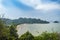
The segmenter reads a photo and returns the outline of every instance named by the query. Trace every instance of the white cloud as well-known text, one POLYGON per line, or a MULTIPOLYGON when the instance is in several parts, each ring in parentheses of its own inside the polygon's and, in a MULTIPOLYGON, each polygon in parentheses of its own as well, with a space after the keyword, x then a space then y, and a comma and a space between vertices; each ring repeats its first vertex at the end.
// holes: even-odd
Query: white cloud
POLYGON ((40 1, 42 0, 18 0, 21 2, 25 4, 34 8, 34 9, 41 10, 41 9, 45 10, 56 9, 60 9, 60 5, 55 3, 52 3, 44 4, 40 1))
POLYGON ((38 10, 42 9, 45 10, 49 10, 56 9, 60 9, 60 6, 56 4, 40 4, 42 5, 37 5, 35 8, 38 10))

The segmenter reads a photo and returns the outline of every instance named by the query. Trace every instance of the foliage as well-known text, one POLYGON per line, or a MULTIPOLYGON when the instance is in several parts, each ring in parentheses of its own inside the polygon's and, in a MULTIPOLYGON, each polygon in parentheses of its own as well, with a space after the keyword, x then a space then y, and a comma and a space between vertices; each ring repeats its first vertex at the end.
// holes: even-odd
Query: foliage
POLYGON ((9 29, 5 27, 7 26, 4 25, 4 23, 0 18, 0 40, 7 40, 9 35, 9 29))
POLYGON ((20 40, 60 40, 60 34, 54 32, 52 33, 44 32, 38 36, 36 36, 34 37, 31 33, 27 32, 22 35, 21 36, 19 39, 20 40))
POLYGON ((6 26, 2 20, 0 18, 0 40, 17 40, 18 39, 18 35, 17 32, 16 27, 12 25, 13 26, 7 27, 6 26))
POLYGON ((35 40, 60 40, 58 36, 58 33, 50 33, 44 32, 39 36, 35 37, 35 40))
POLYGON ((34 37, 31 33, 27 32, 25 34, 21 35, 20 40, 33 40, 34 38, 34 37))
POLYGON ((18 36, 16 28, 13 24, 12 27, 11 25, 9 29, 10 31, 10 39, 12 40, 12 38, 15 38, 15 40, 18 39, 18 36))

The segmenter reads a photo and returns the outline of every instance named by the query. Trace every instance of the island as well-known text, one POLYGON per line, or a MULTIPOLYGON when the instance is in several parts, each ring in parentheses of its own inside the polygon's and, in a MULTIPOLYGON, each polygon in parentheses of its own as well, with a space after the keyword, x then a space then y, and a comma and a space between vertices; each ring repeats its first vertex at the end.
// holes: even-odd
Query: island
POLYGON ((34 23, 39 24, 37 23, 42 24, 47 24, 51 22, 49 22, 44 20, 33 18, 20 18, 11 20, 11 19, 2 18, 2 20, 4 20, 6 24, 12 24, 12 23, 16 25, 23 24, 36 24, 34 23))
POLYGON ((59 23, 59 21, 54 21, 54 23, 59 23))

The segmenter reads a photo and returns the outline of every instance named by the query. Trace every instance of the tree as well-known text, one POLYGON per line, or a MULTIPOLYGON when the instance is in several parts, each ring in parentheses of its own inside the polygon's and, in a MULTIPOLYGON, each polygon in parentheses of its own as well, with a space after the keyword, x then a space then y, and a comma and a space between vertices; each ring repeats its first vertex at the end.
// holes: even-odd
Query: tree
POLYGON ((27 31, 27 32, 22 35, 21 34, 20 40, 33 40, 34 38, 34 36, 30 33, 27 31))
POLYGON ((8 40, 9 39, 8 35, 9 37, 9 29, 5 27, 4 23, 0 18, 0 40, 8 40))
POLYGON ((60 40, 57 33, 50 33, 44 32, 39 36, 35 37, 35 40, 60 40))
POLYGON ((10 31, 10 40, 18 40, 18 36, 16 28, 14 25, 11 25, 9 29, 10 31))

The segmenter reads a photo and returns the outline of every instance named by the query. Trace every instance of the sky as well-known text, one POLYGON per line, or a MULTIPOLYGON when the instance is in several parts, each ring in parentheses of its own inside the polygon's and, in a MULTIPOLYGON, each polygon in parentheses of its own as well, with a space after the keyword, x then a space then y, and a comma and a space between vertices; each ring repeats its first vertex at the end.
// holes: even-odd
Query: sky
POLYGON ((44 20, 53 21, 58 20, 56 21, 60 21, 60 0, 0 0, 0 15, 4 15, 4 18, 15 19, 17 19, 21 17, 26 18, 36 18, 39 19, 37 18, 44 20))

